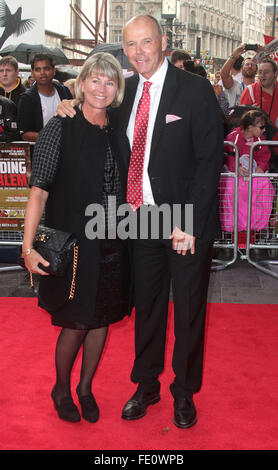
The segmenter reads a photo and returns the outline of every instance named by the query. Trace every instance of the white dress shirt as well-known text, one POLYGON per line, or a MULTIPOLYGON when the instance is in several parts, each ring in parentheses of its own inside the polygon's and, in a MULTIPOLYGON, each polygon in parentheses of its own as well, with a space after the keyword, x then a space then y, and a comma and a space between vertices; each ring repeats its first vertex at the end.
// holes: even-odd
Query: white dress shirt
POLYGON ((165 58, 163 63, 159 69, 147 80, 139 73, 139 81, 135 98, 127 130, 127 136, 129 140, 131 149, 132 148, 134 128, 137 108, 143 91, 144 82, 148 81, 152 83, 150 90, 150 109, 148 126, 144 161, 143 178, 143 204, 155 204, 152 192, 148 173, 148 169, 152 139, 152 137, 154 126, 163 86, 168 67, 168 60, 165 58))

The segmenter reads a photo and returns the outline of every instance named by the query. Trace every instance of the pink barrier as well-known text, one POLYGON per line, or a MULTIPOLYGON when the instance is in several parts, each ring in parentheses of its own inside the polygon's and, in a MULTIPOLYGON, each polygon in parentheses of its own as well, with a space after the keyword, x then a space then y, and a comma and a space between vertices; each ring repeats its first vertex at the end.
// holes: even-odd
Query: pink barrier
MULTIPOLYGON (((268 177, 253 177, 252 196, 251 226, 251 230, 260 230, 267 227, 272 209, 273 200, 275 191, 273 186, 268 177)), ((235 196, 234 192, 235 182, 234 178, 227 176, 221 176, 219 187, 220 217, 221 225, 223 231, 231 232, 234 231, 235 196)), ((249 182, 242 177, 239 177, 238 208, 238 230, 239 232, 247 230, 248 196, 248 190, 249 182)))

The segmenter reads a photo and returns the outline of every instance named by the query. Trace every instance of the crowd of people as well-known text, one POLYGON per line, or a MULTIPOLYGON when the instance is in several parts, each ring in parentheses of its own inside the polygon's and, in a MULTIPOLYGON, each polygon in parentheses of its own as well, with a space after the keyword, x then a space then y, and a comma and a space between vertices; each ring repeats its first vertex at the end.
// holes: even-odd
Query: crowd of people
MULTIPOLYGON (((239 153, 238 224, 238 232, 247 231, 248 197, 248 184, 243 178, 249 174, 249 157, 251 145, 257 141, 278 140, 278 104, 277 81, 278 72, 277 63, 269 57, 262 59, 259 64, 246 50, 246 44, 242 44, 236 48, 226 61, 221 70, 215 73, 215 78, 212 84, 222 112, 224 127, 224 140, 232 142, 237 145, 239 153), (247 53, 246 58, 242 55, 247 53)), ((274 190, 272 184, 268 178, 255 178, 252 183, 253 189, 251 230, 259 230, 267 227, 272 209, 274 190)), ((223 231, 230 232, 234 231, 235 195, 234 181, 230 178, 225 177, 220 180, 219 198, 221 227, 223 231)), ((253 159, 253 173, 278 172, 278 147, 262 145, 256 148, 253 159)), ((179 50, 172 52, 171 62, 179 68, 210 78, 203 66, 193 61, 187 53, 179 50)), ((225 144, 224 153, 225 157, 223 171, 235 172, 235 154, 234 147, 225 144)), ((261 51, 264 47, 257 45, 257 52, 261 51)))
POLYGON ((0 103, 2 106, 1 117, 0 140, 8 142, 21 139, 25 141, 36 142, 40 130, 46 125, 50 118, 54 116, 57 107, 62 98, 72 98, 70 88, 54 79, 56 70, 51 56, 44 54, 36 54, 31 63, 32 74, 28 78, 23 85, 19 75, 19 66, 17 60, 12 56, 5 56, 0 59, 0 103))
MULTIPOLYGON (((61 100, 75 98, 74 77, 60 84, 55 78, 55 67, 51 57, 44 54, 37 54, 31 62, 32 74, 22 83, 19 74, 18 62, 13 56, 7 56, 0 59, 0 97, 2 105, 0 136, 1 141, 9 141, 21 139, 25 141, 35 142, 39 132, 56 112, 56 108, 61 100)), ((225 63, 220 71, 215 72, 214 78, 211 82, 221 110, 223 121, 230 119, 231 112, 235 107, 243 105, 262 109, 268 116, 277 132, 271 134, 271 139, 278 140, 278 99, 277 84, 278 68, 276 62, 269 58, 265 58, 258 65, 252 56, 244 57, 246 44, 242 44, 234 50, 225 63)), ((196 61, 185 51, 181 49, 173 50, 169 59, 172 64, 179 68, 209 79, 210 75, 202 65, 196 61)), ((224 139, 230 129, 224 127, 224 139)), ((262 46, 258 46, 258 51, 262 50, 262 46)), ((273 151, 278 154, 278 149, 273 151)))
MULTIPOLYGON (((143 418, 149 406, 161 401, 159 375, 163 372, 170 284, 173 291, 174 306, 175 340, 172 361, 174 379, 170 386, 174 407, 173 420, 178 429, 194 426, 198 418, 193 396, 201 389, 203 363, 206 305, 213 244, 220 228, 217 194, 223 162, 224 122, 230 108, 239 100, 239 87, 243 89, 240 101, 261 107, 275 124, 277 92, 275 95, 277 72, 271 59, 258 65, 259 81, 255 82, 256 65, 246 58, 241 66, 241 82, 231 73, 237 59, 245 50, 244 46, 235 50, 220 72, 221 80, 213 85, 206 78, 206 71, 182 51, 174 51, 169 61, 165 56, 167 41, 157 20, 149 15, 140 15, 128 21, 123 30, 123 49, 136 73, 124 81, 119 64, 109 53, 99 53, 91 56, 85 63, 75 83, 75 100, 66 86, 54 82, 55 69, 50 59, 44 56, 36 56, 31 65, 34 85, 23 91, 15 62, 0 61, 1 92, 17 106, 17 130, 23 140, 36 142, 33 156, 30 199, 27 205, 22 253, 28 271, 40 274, 39 304, 51 314, 53 324, 62 327, 55 353, 56 379, 51 395, 60 419, 76 422, 80 420, 79 411, 72 398, 71 373, 78 351, 83 346, 82 364, 77 392, 83 418, 92 423, 99 419, 99 409, 92 391, 92 383, 105 343, 109 324, 120 320, 135 307, 135 358, 130 379, 139 386, 123 408, 121 418, 128 421, 143 418), (65 300, 71 275, 71 267, 63 278, 48 275, 44 269, 49 263, 33 247, 33 239, 44 211, 46 226, 75 234, 78 240, 79 252, 75 297, 72 301, 61 303, 65 300), (104 208, 105 234, 111 225, 106 201, 112 196, 116 199, 116 208, 125 203, 132 209, 137 229, 135 236, 128 240, 88 238, 85 234, 86 208, 92 203, 98 203, 104 208), (141 215, 146 207, 159 207, 165 204, 169 207, 172 215, 174 206, 180 205, 183 213, 179 225, 171 224, 170 237, 164 238, 158 217, 158 238, 152 238, 152 227, 147 226, 147 236, 139 238, 141 215), (193 206, 191 231, 185 223, 187 203, 193 206)), ((245 141, 252 137, 261 138, 267 121, 264 114, 256 115, 236 129, 246 153, 245 141)), ((261 172, 268 168, 269 155, 265 155, 258 163, 261 172)), ((115 407, 112 394, 106 405, 115 407)), ((118 218, 111 223, 118 224, 118 218)))

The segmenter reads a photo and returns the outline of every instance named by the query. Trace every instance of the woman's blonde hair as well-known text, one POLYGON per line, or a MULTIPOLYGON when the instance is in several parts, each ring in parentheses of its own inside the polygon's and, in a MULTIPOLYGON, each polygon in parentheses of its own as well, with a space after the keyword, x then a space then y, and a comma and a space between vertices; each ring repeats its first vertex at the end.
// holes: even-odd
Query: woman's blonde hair
POLYGON ((120 63, 117 60, 114 56, 109 53, 100 52, 93 55, 88 58, 84 64, 83 67, 78 76, 75 83, 75 89, 76 99, 82 103, 84 100, 84 95, 81 89, 81 80, 83 81, 94 72, 102 75, 106 75, 109 79, 114 81, 117 85, 117 90, 114 101, 111 104, 112 107, 116 107, 120 106, 124 95, 125 83, 120 63))

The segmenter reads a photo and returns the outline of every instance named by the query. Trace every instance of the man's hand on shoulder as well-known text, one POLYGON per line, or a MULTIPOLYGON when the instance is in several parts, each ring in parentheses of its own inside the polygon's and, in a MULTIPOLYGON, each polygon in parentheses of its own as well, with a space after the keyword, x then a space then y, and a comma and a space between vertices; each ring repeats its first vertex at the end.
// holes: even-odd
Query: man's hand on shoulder
POLYGON ((76 99, 70 100, 63 99, 59 104, 56 110, 56 112, 55 116, 59 116, 64 118, 68 116, 72 118, 75 116, 76 112, 73 107, 79 103, 76 99))

